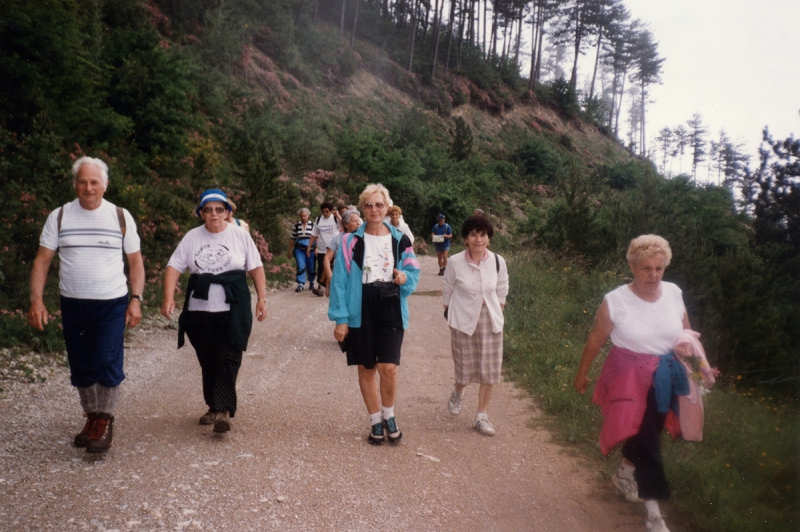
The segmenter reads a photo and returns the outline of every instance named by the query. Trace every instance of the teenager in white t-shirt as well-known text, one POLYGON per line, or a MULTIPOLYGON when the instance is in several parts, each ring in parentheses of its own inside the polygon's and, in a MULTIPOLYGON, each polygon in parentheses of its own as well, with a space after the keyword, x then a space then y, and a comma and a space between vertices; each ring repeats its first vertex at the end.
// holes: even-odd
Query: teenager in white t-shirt
POLYGON ((318 287, 312 290, 317 296, 323 296, 329 280, 324 278, 324 259, 327 248, 335 239, 340 233, 339 223, 333 213, 333 205, 329 202, 324 202, 321 206, 322 215, 315 219, 309 246, 306 252, 310 257, 312 247, 316 242, 316 270, 318 273, 318 287))

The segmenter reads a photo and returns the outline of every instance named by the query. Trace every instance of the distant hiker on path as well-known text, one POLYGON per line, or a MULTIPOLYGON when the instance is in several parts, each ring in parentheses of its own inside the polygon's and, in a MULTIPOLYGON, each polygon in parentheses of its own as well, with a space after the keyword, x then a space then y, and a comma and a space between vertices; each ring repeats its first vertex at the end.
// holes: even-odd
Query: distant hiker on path
POLYGON ((614 289, 606 295, 596 315, 594 327, 585 345, 574 381, 574 388, 582 395, 589 386, 588 373, 593 361, 610 336, 612 346, 594 389, 593 402, 601 406, 604 422, 600 435, 601 451, 607 456, 615 445, 624 442, 622 449, 623 461, 611 481, 631 502, 644 502, 647 513, 646 528, 648 532, 669 532, 661 514, 658 501, 670 498, 670 492, 665 475, 660 448, 660 437, 670 407, 677 403, 677 396, 689 395, 689 386, 685 370, 672 350, 676 339, 690 326, 681 291, 677 285, 662 281, 664 271, 671 261, 672 253, 667 241, 658 235, 642 235, 632 240, 626 256, 633 278, 632 282, 614 289))
POLYGON ((404 233, 409 239, 412 244, 414 243, 414 236, 407 223, 403 219, 402 214, 402 210, 398 205, 393 205, 388 212, 390 224, 404 233))
POLYGON ((405 331, 408 327, 408 306, 407 297, 413 293, 419 281, 420 267, 408 237, 383 221, 391 202, 389 191, 380 184, 369 184, 360 196, 360 206, 367 222, 346 237, 337 252, 328 311, 329 319, 336 322, 334 336, 346 352, 348 366, 358 366, 359 387, 369 415, 371 429, 368 438, 369 444, 382 445, 387 438, 390 443, 398 443, 402 437, 394 411, 401 351, 405 331), (379 387, 376 381, 376 372, 380 380, 379 387))
POLYGON ((443 278, 443 297, 446 320, 451 330, 451 347, 455 370, 455 386, 448 402, 448 409, 452 415, 458 415, 462 408, 463 395, 467 384, 479 383, 478 413, 473 426, 483 435, 491 436, 495 435, 495 428, 488 418, 488 408, 493 386, 501 381, 501 368, 503 356, 503 333, 504 319, 503 312, 509 288, 509 279, 505 259, 487 249, 493 234, 493 227, 489 220, 481 215, 473 215, 465 221, 461 231, 467 249, 453 256, 443 278))
POLYGON ((442 276, 447 268, 449 248, 453 233, 450 225, 445 222, 445 215, 440 213, 437 218, 437 222, 432 228, 431 232, 432 242, 434 243, 437 254, 438 263, 440 271, 438 275, 442 276))
POLYGON ((315 276, 314 255, 306 252, 310 247, 310 241, 312 236, 313 224, 309 219, 310 215, 310 210, 306 208, 301 208, 297 213, 302 219, 295 223, 290 239, 288 249, 288 255, 290 259, 294 256, 297 266, 296 278, 297 286, 294 292, 302 292, 307 278, 309 283, 309 289, 314 290, 314 280, 315 276))
POLYGON ((134 220, 129 212, 102 199, 108 186, 108 167, 102 160, 81 156, 72 166, 73 182, 77 199, 50 213, 40 237, 40 245, 31 271, 29 323, 40 331, 48 321, 48 314, 43 301, 43 292, 50 264, 57 250, 60 258, 59 280, 63 333, 65 341, 72 385, 78 389, 81 405, 87 418, 84 428, 74 439, 74 445, 95 454, 107 452, 112 443, 114 418, 119 386, 125 377, 123 369, 124 354, 123 335, 125 327, 136 327, 141 320, 141 304, 145 275, 138 234, 134 220), (123 254, 127 256, 132 294, 129 299, 124 270, 123 254))
MULTIPOLYGON (((332 279, 332 271, 335 255, 347 233, 351 233, 357 230, 361 226, 362 222, 358 210, 345 210, 340 217, 345 231, 337 236, 328 246, 324 260, 324 266, 325 274, 328 279, 332 279)), ((330 295, 331 283, 328 283, 327 291, 327 295, 330 295)))
POLYGON ((306 256, 312 257, 312 248, 316 245, 316 269, 318 276, 318 287, 312 290, 315 295, 320 296, 324 296, 324 290, 329 283, 329 280, 324 278, 324 258, 328 246, 336 237, 340 233, 339 228, 339 223, 333 211, 333 205, 329 202, 324 202, 321 206, 322 215, 315 219, 312 230, 309 248, 306 249, 306 256))
POLYGON ((237 408, 236 381, 252 327, 251 293, 245 274, 250 273, 257 293, 256 316, 260 323, 266 318, 266 279, 260 255, 250 234, 229 224, 226 219, 231 206, 224 192, 217 189, 203 191, 196 213, 205 223, 189 231, 180 242, 168 263, 164 275, 164 300, 160 312, 170 320, 175 307, 174 295, 181 274, 187 270, 191 273, 185 291, 185 301, 179 318, 178 349, 184 345, 184 335, 188 336, 201 366, 203 394, 208 410, 199 420, 200 425, 213 425, 214 433, 225 433, 231 429, 230 418, 234 418, 237 408))

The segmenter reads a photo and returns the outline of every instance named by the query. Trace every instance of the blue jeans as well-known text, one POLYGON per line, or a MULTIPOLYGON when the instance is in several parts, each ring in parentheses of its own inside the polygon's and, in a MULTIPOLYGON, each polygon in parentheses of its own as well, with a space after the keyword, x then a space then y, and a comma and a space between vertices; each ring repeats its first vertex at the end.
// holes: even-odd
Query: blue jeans
POLYGON ((91 386, 97 383, 105 387, 117 387, 124 379, 123 363, 124 355, 123 337, 125 326, 125 317, 128 304, 128 296, 107 300, 96 300, 68 298, 61 296, 62 324, 71 376, 72 386, 83 388, 91 386))
POLYGON ((296 280, 299 285, 304 285, 306 281, 306 276, 308 276, 308 280, 312 285, 315 278, 315 254, 313 249, 310 256, 306 256, 306 249, 299 249, 296 245, 294 249, 294 254, 297 265, 297 269, 296 280))

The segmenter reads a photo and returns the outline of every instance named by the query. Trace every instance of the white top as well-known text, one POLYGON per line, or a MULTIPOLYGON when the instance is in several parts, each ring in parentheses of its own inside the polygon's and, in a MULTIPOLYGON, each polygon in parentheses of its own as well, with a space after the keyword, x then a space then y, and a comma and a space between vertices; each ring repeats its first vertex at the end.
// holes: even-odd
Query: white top
MULTIPOLYGON (((240 227, 228 223, 225 229, 218 233, 210 233, 204 225, 191 229, 182 239, 167 264, 182 273, 187 270, 193 274, 213 273, 217 274, 233 270, 251 271, 262 266, 262 260, 250 234, 240 227)), ((207 301, 190 297, 188 311, 222 312, 230 310, 230 304, 226 303, 224 289, 220 284, 211 283, 207 301)))
POLYGON ((391 282, 393 278, 394 264, 394 260, 391 247, 392 243, 391 233, 383 236, 372 235, 364 233, 364 255, 362 275, 362 285, 379 281, 384 282, 391 282))
MULTIPOLYGON (((408 224, 404 220, 403 215, 400 215, 398 226, 396 228, 405 234, 409 239, 413 246, 414 240, 414 236, 408 224)), ((387 215, 384 219, 384 223, 391 226, 391 217, 387 215)))
POLYGON ((68 298, 106 300, 127 296, 128 290, 124 271, 123 250, 127 255, 140 251, 140 241, 133 218, 128 211, 123 209, 126 225, 126 233, 123 239, 115 205, 105 200, 95 210, 87 210, 80 206, 80 200, 76 199, 64 206, 60 235, 57 221, 59 209, 54 210, 48 217, 40 237, 40 246, 58 251, 60 262, 59 274, 61 295, 68 298))
POLYGON ((469 335, 473 334, 477 326, 483 304, 487 306, 492 322, 493 333, 503 332, 504 318, 501 306, 505 303, 509 288, 509 281, 506 261, 498 255, 499 272, 494 253, 487 251, 483 260, 478 264, 467 261, 466 250, 456 254, 449 259, 443 278, 443 293, 444 305, 448 307, 447 325, 469 335))
POLYGON ((629 285, 623 285, 605 295, 613 327, 610 337, 613 345, 639 353, 658 355, 666 354, 672 350, 674 341, 683 329, 683 319, 686 312, 680 288, 675 284, 661 281, 661 297, 656 302, 647 302, 635 295, 629 285))
POLYGON ((332 213, 328 218, 321 216, 315 222, 311 234, 318 238, 317 247, 317 253, 324 254, 327 248, 339 233, 339 225, 332 213))

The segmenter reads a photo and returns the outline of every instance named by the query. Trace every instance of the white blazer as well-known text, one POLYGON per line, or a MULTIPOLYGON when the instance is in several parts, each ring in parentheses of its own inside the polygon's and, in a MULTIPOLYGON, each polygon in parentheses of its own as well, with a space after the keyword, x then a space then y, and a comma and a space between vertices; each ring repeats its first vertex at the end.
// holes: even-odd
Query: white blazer
POLYGON ((500 256, 487 250, 488 258, 479 265, 467 261, 466 250, 451 257, 448 262, 443 279, 443 293, 444 305, 448 307, 447 322, 449 326, 469 335, 473 334, 477 326, 482 306, 485 302, 492 321, 492 329, 495 334, 503 331, 504 319, 501 305, 504 305, 509 288, 509 282, 506 261, 500 256))

